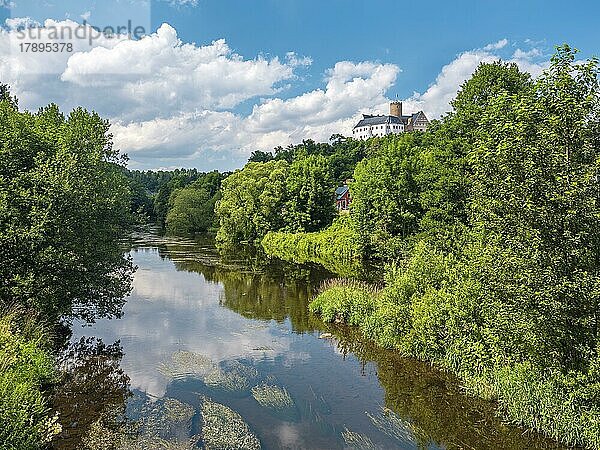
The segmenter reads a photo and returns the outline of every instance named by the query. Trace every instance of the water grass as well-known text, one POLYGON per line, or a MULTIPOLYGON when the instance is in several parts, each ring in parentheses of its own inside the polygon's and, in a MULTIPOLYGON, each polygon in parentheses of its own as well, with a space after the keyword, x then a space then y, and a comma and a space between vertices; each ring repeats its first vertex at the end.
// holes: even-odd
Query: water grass
POLYGON ((209 373, 217 369, 216 364, 209 358, 203 355, 197 353, 186 351, 176 351, 171 357, 169 361, 161 363, 158 368, 159 372, 167 378, 177 379, 194 378, 203 379, 209 373))
POLYGON ((382 450, 382 448, 373 443, 371 439, 366 435, 351 431, 346 427, 342 433, 345 444, 345 450, 382 450))
POLYGON ((251 432, 249 427, 240 415, 227 406, 215 402, 205 397, 202 400, 202 421, 203 419, 202 434, 203 442, 205 450, 259 450, 261 446, 259 439, 251 432))
POLYGON ((276 410, 284 410, 294 408, 295 404, 291 396, 285 388, 269 384, 261 384, 252 388, 252 395, 259 404, 264 407, 276 410))
POLYGON ((165 398, 154 402, 148 402, 144 404, 140 411, 139 428, 143 435, 158 437, 165 439, 169 439, 174 436, 189 436, 192 429, 192 420, 196 412, 194 408, 190 405, 173 398, 165 398))
POLYGON ((403 443, 414 444, 415 442, 415 434, 413 425, 409 422, 403 419, 387 408, 382 408, 380 412, 376 414, 366 413, 375 427, 385 434, 403 443))
POLYGON ((258 376, 258 372, 256 368, 242 363, 238 361, 233 361, 213 370, 204 377, 204 383, 211 388, 232 392, 239 392, 248 391, 252 385, 254 381, 258 376))

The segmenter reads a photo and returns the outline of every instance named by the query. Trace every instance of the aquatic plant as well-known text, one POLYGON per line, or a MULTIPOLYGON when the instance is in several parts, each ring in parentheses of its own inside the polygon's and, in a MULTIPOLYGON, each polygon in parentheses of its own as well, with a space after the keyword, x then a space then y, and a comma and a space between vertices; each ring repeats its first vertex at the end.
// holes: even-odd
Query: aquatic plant
POLYGON ((169 378, 177 379, 192 378, 196 378, 203 379, 207 374, 216 369, 215 363, 209 358, 200 354, 188 351, 176 351, 171 357, 170 361, 161 363, 158 368, 160 373, 169 378))
POLYGON ((136 435, 133 430, 113 430, 105 426, 100 419, 93 423, 87 435, 84 439, 82 445, 82 450, 138 450, 142 449, 147 450, 190 450, 198 448, 199 436, 194 436, 182 442, 164 439, 157 436, 145 435, 136 435))
POLYGON ((262 384, 252 388, 252 394, 255 399, 261 406, 277 410, 281 410, 294 407, 295 403, 285 388, 269 384, 262 384))
POLYGON ((172 398, 168 398, 164 400, 164 418, 166 421, 178 423, 186 423, 190 421, 195 414, 195 409, 190 404, 184 403, 172 398))
POLYGON ((242 363, 238 361, 233 361, 213 370, 204 377, 205 384, 213 388, 229 391, 245 391, 249 390, 253 382, 258 376, 258 371, 253 367, 242 363))
POLYGON ((148 401, 140 408, 138 423, 139 429, 142 435, 148 437, 159 437, 163 439, 169 439, 175 436, 190 436, 192 428, 192 419, 196 412, 194 408, 190 405, 173 398, 166 398, 153 402, 148 401))
POLYGON ((357 433, 345 428, 342 434, 345 444, 345 450, 380 450, 382 448, 373 443, 371 439, 367 436, 363 434, 357 433))
POLYGON ((212 401, 205 397, 202 400, 202 418, 203 422, 202 435, 205 450, 259 450, 261 446, 259 439, 251 432, 247 424, 239 414, 226 406, 212 401))
POLYGON ((371 420, 372 423, 381 431, 391 437, 405 443, 415 443, 413 427, 410 422, 406 421, 390 410, 386 408, 382 408, 381 412, 375 415, 368 412, 365 413, 371 420))

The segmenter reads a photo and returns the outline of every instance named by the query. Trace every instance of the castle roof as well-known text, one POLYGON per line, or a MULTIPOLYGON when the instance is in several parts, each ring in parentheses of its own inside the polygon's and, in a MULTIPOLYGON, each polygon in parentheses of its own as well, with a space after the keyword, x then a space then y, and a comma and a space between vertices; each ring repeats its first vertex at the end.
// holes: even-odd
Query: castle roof
POLYGON ((358 128, 366 126, 370 126, 390 124, 402 124, 407 125, 412 122, 414 122, 419 115, 423 113, 420 111, 411 115, 404 115, 400 117, 388 115, 367 115, 363 114, 363 118, 353 128, 358 128))
POLYGON ((398 124, 405 123, 403 119, 395 116, 377 115, 363 115, 363 117, 354 128, 357 128, 365 126, 370 126, 388 124, 398 124))

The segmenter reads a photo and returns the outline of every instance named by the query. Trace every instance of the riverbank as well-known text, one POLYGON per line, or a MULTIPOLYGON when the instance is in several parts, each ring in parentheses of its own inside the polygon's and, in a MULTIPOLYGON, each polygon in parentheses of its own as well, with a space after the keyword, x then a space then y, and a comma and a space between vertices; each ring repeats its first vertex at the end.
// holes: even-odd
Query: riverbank
POLYGON ((21 312, 8 313, 0 317, 0 424, 0 447, 8 449, 25 449, 36 448, 48 444, 61 429, 56 416, 51 413, 48 404, 48 389, 58 376, 50 350, 50 341, 42 327, 31 317, 21 312))
MULTIPOLYGON (((145 431, 155 430, 158 438, 175 447, 202 436, 207 406, 223 417, 222 436, 231 436, 231 427, 244 422, 244 430, 258 438, 263 449, 285 448, 322 449, 364 448, 369 441, 374 448, 399 449, 422 447, 449 448, 500 448, 509 450, 563 448, 537 434, 502 424, 494 414, 493 404, 463 394, 456 379, 423 363, 374 345, 350 328, 326 324, 307 309, 324 277, 317 273, 295 276, 302 268, 281 264, 280 271, 270 267, 259 272, 241 260, 223 262, 210 242, 137 233, 131 244, 133 261, 138 268, 134 288, 120 320, 98 320, 93 326, 74 329, 73 341, 95 338, 108 343, 120 340, 123 359, 109 363, 116 370, 119 366, 128 377, 132 397, 123 396, 113 383, 100 383, 107 370, 100 364, 78 364, 77 380, 97 379, 101 388, 89 393, 82 388, 76 402, 67 396, 59 407, 67 417, 78 416, 78 433, 88 436, 85 427, 103 403, 126 397, 127 407, 122 409, 115 404, 109 408, 124 412, 145 431), (265 400, 260 392, 275 392, 275 401, 265 400), (96 405, 89 409, 77 405, 96 405)), ((103 438, 109 436, 106 430, 95 428, 103 438)))
POLYGON ((517 336, 523 339, 543 338, 538 331, 524 328, 529 319, 523 311, 520 318, 485 296, 486 289, 475 272, 469 273, 464 265, 454 257, 421 245, 405 267, 391 267, 386 274, 386 286, 382 289, 374 289, 363 283, 345 280, 328 282, 310 304, 310 310, 327 322, 346 324, 357 328, 367 338, 384 348, 391 349, 404 356, 417 358, 456 375, 461 381, 467 393, 496 402, 501 416, 508 422, 538 431, 568 445, 600 448, 600 409, 597 402, 599 388, 597 359, 592 360, 589 366, 579 370, 561 371, 558 365, 543 364, 530 353, 508 352, 504 349, 520 344, 510 340, 517 336))
POLYGON ((268 232, 261 242, 261 246, 268 257, 274 257, 284 261, 300 264, 313 263, 320 264, 328 270, 341 276, 356 277, 361 271, 362 267, 356 231, 353 223, 349 216, 341 216, 336 218, 332 225, 323 231, 302 233, 268 232))

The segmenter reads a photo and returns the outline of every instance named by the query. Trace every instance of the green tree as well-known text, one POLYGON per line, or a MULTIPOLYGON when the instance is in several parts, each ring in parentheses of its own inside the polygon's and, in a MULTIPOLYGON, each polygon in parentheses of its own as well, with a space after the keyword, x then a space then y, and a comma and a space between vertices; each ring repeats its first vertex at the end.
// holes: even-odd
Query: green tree
POLYGON ((259 246, 261 238, 269 231, 281 229, 285 224, 282 214, 286 200, 286 180, 289 164, 285 161, 271 161, 266 163, 248 163, 243 170, 238 170, 225 179, 222 184, 222 198, 217 204, 216 211, 220 226, 217 236, 217 244, 222 248, 230 248, 243 243, 259 246))
POLYGON ((375 155, 360 162, 355 169, 355 182, 351 184, 350 188, 353 199, 352 212, 362 244, 368 254, 379 254, 391 238, 396 237, 404 239, 417 232, 419 228, 419 221, 423 213, 419 198, 419 189, 416 179, 419 170, 418 156, 421 134, 394 135, 381 140, 375 155))
POLYGON ((539 341, 532 351, 547 364, 560 363, 561 367, 579 367, 595 355, 598 338, 600 288, 600 207, 599 203, 600 91, 598 84, 598 61, 594 59, 582 64, 575 63, 575 50, 563 45, 552 59, 550 68, 535 83, 532 89, 520 94, 501 94, 486 109, 479 132, 478 147, 472 156, 474 163, 474 189, 471 210, 473 226, 501 248, 511 253, 528 276, 519 278, 509 271, 499 271, 490 288, 494 299, 510 308, 526 310, 539 335, 539 341))
POLYGON ((215 171, 207 174, 202 174, 199 179, 187 187, 173 192, 172 197, 169 203, 172 205, 168 212, 166 220, 166 229, 169 234, 180 235, 190 234, 207 231, 216 225, 215 214, 215 207, 217 202, 220 198, 219 188, 221 183, 222 175, 215 171))
POLYGON ((132 263, 124 257, 118 242, 129 226, 130 190, 121 165, 123 161, 112 147, 109 124, 96 114, 77 108, 66 118, 54 104, 41 109, 35 114, 17 111, 15 104, 5 97, 0 103, 0 302, 3 307, 16 303, 42 312, 51 321, 64 317, 76 316, 90 320, 100 315, 117 316, 130 287, 132 263))
POLYGON ((334 201, 334 192, 336 184, 331 175, 327 158, 320 155, 312 155, 295 161, 290 165, 286 180, 287 200, 284 211, 285 219, 287 223, 287 230, 292 232, 307 231, 316 231, 324 228, 331 224, 335 214, 334 201))

